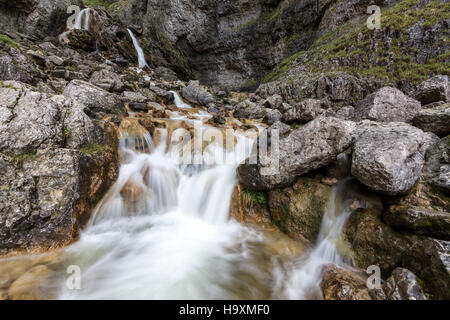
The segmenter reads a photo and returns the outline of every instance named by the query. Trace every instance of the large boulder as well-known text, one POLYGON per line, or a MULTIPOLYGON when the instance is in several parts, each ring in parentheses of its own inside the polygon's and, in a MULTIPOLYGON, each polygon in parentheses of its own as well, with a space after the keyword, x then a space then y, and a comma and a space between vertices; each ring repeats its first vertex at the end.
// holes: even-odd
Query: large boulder
POLYGON ((407 193, 414 185, 417 181, 419 177, 424 164, 425 154, 430 142, 430 137, 421 130, 404 123, 392 123, 384 124, 368 121, 362 121, 356 132, 356 141, 354 147, 351 172, 356 178, 367 186, 375 191, 389 195, 398 195, 407 193))
POLYGON ((440 104, 432 108, 424 109, 419 112, 413 119, 414 126, 419 128, 426 132, 432 132, 440 136, 444 136, 450 134, 450 102, 445 104, 440 104))
POLYGON ((334 265, 325 265, 322 270, 323 276, 320 286, 324 300, 372 300, 366 284, 366 279, 354 272, 334 265))
POLYGON ((245 100, 238 104, 235 108, 234 113, 234 117, 239 118, 257 119, 261 119, 265 117, 266 113, 264 107, 253 102, 248 100, 245 100))
POLYGON ((415 99, 419 100, 423 105, 426 105, 434 102, 443 101, 450 102, 450 87, 449 80, 447 75, 438 75, 434 77, 423 82, 418 86, 414 95, 415 99))
POLYGON ((281 137, 279 143, 279 148, 274 148, 275 154, 271 154, 271 158, 279 158, 279 164, 278 168, 260 161, 256 164, 248 163, 242 164, 238 169, 239 176, 243 184, 250 189, 261 190, 271 190, 282 187, 287 187, 296 181, 298 177, 311 171, 327 165, 335 161, 338 155, 347 149, 353 142, 353 134, 356 124, 350 121, 346 121, 331 117, 320 117, 300 128, 294 130, 286 137, 281 137))
POLYGON ((190 81, 188 85, 182 89, 182 94, 184 98, 195 103, 207 106, 210 103, 214 103, 216 100, 212 94, 207 91, 206 90, 206 89, 200 86, 199 81, 190 81))
POLYGON ((63 130, 64 116, 65 112, 63 106, 55 101, 49 96, 33 90, 22 83, 13 81, 6 81, 0 89, 0 152, 30 152, 34 151, 38 148, 49 147, 58 147, 63 146, 64 141, 63 130))
POLYGON ((331 188, 325 185, 320 182, 320 177, 300 177, 296 183, 291 187, 279 190, 270 191, 268 197, 268 202, 272 219, 277 226, 284 232, 294 239, 307 239, 313 244, 316 240, 320 230, 322 219, 329 205, 331 194, 331 188))
POLYGON ((408 230, 414 233, 422 235, 428 235, 439 239, 450 240, 450 212, 437 211, 429 208, 422 207, 393 205, 389 207, 383 216, 384 221, 390 226, 396 229, 404 230, 408 230))
POLYGON ((421 104, 417 101, 405 95, 398 89, 391 87, 384 87, 369 95, 357 104, 354 111, 354 117, 358 120, 366 119, 381 122, 404 122, 411 123, 414 117, 421 109, 421 104))
POLYGON ((110 93, 90 83, 80 80, 72 80, 69 84, 63 91, 63 95, 84 104, 88 109, 91 114, 103 113, 122 114, 126 113, 122 99, 118 96, 112 93, 110 93))
POLYGON ((283 114, 283 122, 287 123, 304 122, 308 122, 314 119, 326 111, 322 108, 322 104, 320 100, 316 99, 307 99, 298 103, 288 110, 283 114))

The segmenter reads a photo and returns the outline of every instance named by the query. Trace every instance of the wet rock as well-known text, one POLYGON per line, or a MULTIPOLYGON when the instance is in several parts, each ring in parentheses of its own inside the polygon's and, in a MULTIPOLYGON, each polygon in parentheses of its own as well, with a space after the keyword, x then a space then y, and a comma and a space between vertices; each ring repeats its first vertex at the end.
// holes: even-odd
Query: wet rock
POLYGON ((442 104, 432 108, 428 108, 421 111, 415 116, 413 121, 415 126, 421 129, 426 132, 432 132, 440 136, 444 136, 450 134, 450 104, 448 103, 446 104, 442 104))
POLYGON ((314 243, 319 233, 323 216, 327 208, 331 194, 331 188, 325 185, 320 182, 320 177, 301 177, 293 186, 289 188, 271 191, 269 192, 268 201, 271 216, 275 224, 284 232, 294 239, 306 239, 314 243))
POLYGON ((399 90, 392 87, 384 87, 366 97, 365 99, 359 102, 355 108, 355 120, 361 120, 366 119, 381 122, 402 122, 411 123, 415 115, 421 110, 421 106, 419 102, 405 95, 399 90))
POLYGON ((320 287, 322 291, 323 297, 326 300, 372 300, 366 284, 366 280, 357 274, 349 270, 344 269, 335 265, 325 265, 322 270, 323 272, 323 278, 320 287))
POLYGON ((422 235, 426 235, 445 240, 450 240, 450 212, 446 212, 436 211, 432 209, 422 207, 406 206, 397 206, 395 205, 388 208, 388 210, 383 214, 383 218, 386 223, 394 229, 405 230, 422 235))
POLYGON ((373 210, 362 209, 353 213, 346 225, 344 233, 352 248, 354 261, 357 267, 364 269, 372 265, 380 266, 383 277, 389 277, 396 267, 402 267, 411 270, 423 281, 423 289, 433 294, 435 299, 448 299, 450 283, 450 265, 448 257, 450 253, 450 242, 417 236, 392 230, 380 220, 380 214, 373 210))
POLYGON ((294 105, 291 109, 287 110, 283 115, 283 122, 287 123, 302 122, 308 122, 316 118, 321 115, 326 111, 322 109, 322 104, 320 100, 314 99, 308 99, 294 105))
POLYGON ((267 196, 262 193, 253 193, 245 189, 239 184, 233 191, 230 209, 230 216, 241 223, 248 224, 254 224, 263 227, 271 227, 271 219, 267 203, 267 196))
POLYGON ((199 81, 190 81, 187 87, 183 88, 182 90, 182 94, 184 98, 195 103, 196 103, 207 106, 210 103, 214 103, 216 100, 213 95, 200 86, 199 81))
POLYGON ((241 165, 238 169, 239 176, 241 181, 246 187, 256 190, 270 190, 291 185, 298 177, 311 171, 327 165, 335 161, 338 155, 348 148, 353 142, 353 132, 355 128, 355 123, 331 117, 319 117, 300 128, 293 130, 289 136, 280 139, 279 146, 279 151, 275 149, 272 160, 279 158, 279 165, 271 168, 269 164, 262 164, 260 160, 257 165, 248 163, 241 165))
POLYGON ((49 293, 49 281, 53 272, 47 266, 39 265, 34 267, 24 274, 19 278, 15 281, 12 284, 8 291, 8 296, 13 300, 37 300, 48 299, 51 297, 49 293))
POLYGON ((425 155, 430 137, 419 129, 403 123, 397 123, 381 124, 369 121, 363 121, 358 127, 356 134, 357 138, 354 146, 351 172, 356 178, 367 186, 376 191, 389 195, 397 195, 407 193, 414 185, 417 181, 423 168, 425 155))
POLYGON ((174 97, 172 93, 155 85, 150 85, 149 90, 150 88, 150 92, 151 92, 159 98, 159 100, 165 104, 169 105, 174 103, 174 97))
POLYGON ((30 259, 16 258, 12 258, 4 260, 0 263, 0 290, 4 289, 8 289, 13 281, 14 281, 32 267, 32 263, 31 263, 30 259))
POLYGON ((31 152, 37 148, 62 146, 64 141, 63 132, 63 126, 64 112, 62 106, 53 100, 50 96, 34 91, 29 87, 22 83, 13 81, 6 81, 0 89, 0 152, 31 152))
POLYGON ((391 300, 427 300, 421 288, 415 275, 410 271, 406 269, 402 268, 396 268, 392 274, 386 282, 384 290, 387 296, 391 300))
POLYGON ((100 112, 116 114, 124 114, 125 112, 124 106, 122 100, 116 95, 108 92, 90 83, 79 80, 72 80, 64 90, 63 95, 84 104, 88 109, 91 114, 96 114, 100 112))
POLYGON ((419 100, 423 106, 434 102, 443 101, 450 102, 450 86, 449 81, 447 75, 438 75, 434 77, 423 82, 418 86, 414 95, 415 99, 419 100))

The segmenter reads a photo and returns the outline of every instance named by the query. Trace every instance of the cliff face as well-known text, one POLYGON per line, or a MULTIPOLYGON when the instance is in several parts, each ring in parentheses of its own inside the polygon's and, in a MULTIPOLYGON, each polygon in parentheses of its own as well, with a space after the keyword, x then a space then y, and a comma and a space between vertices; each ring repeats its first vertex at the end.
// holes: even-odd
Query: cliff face
MULTIPOLYGON (((178 0, 174 1, 156 0, 120 0, 109 7, 111 13, 120 18, 126 25, 135 25, 138 30, 142 30, 145 46, 158 57, 155 63, 169 66, 185 77, 195 77, 205 84, 233 89, 255 89, 264 75, 285 58, 299 51, 308 49, 318 37, 352 19, 366 14, 367 7, 374 1, 362 0, 343 1, 339 0, 257 0, 253 1, 241 0, 178 0)), ((381 6, 392 5, 396 0, 381 0, 374 3, 381 6)))

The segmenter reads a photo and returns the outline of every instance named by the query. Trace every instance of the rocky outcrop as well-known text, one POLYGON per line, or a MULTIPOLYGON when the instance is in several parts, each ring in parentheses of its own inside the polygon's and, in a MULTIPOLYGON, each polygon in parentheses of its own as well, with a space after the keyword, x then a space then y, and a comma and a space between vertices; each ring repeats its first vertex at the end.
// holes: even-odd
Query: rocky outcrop
POLYGON ((421 109, 421 104, 417 101, 405 95, 397 89, 390 87, 384 87, 371 94, 358 103, 354 111, 354 116, 356 120, 361 120, 366 119, 379 122, 402 122, 411 123, 414 117, 421 109))
POLYGON ((334 265, 325 265, 322 270, 323 274, 322 282, 319 284, 322 291, 323 298, 326 300, 372 300, 364 278, 353 272, 334 265))
POLYGON ((434 77, 423 82, 418 86, 414 95, 416 99, 420 101, 424 105, 441 101, 450 102, 450 86, 449 81, 447 75, 439 75, 434 77))
POLYGON ((64 90, 63 95, 81 103, 87 107, 90 114, 104 113, 121 114, 125 114, 125 112, 123 101, 116 95, 108 92, 90 83, 79 80, 72 80, 64 90))
POLYGON ((450 286, 450 272, 449 262, 447 257, 449 250, 449 242, 424 237, 420 237, 392 230, 380 220, 380 214, 372 210, 358 210, 352 214, 347 224, 344 233, 353 251, 353 256, 357 267, 364 269, 372 265, 380 266, 383 276, 388 277, 398 267, 402 267, 410 270, 422 280, 424 285, 423 289, 433 294, 433 297, 437 299, 448 299, 448 289, 450 286))
POLYGON ((284 232, 294 239, 306 239, 312 243, 316 240, 320 230, 322 219, 330 203, 331 189, 330 187, 320 182, 320 177, 301 177, 292 187, 279 190, 270 191, 268 195, 268 203, 273 222, 284 232))
POLYGON ((67 12, 69 5, 75 5, 82 8, 83 4, 81 0, 24 0, 11 2, 2 0, 0 3, 0 26, 3 31, 14 32, 19 32, 34 37, 44 38, 49 35, 55 36, 64 31, 66 24, 66 19, 70 16, 67 12))
POLYGON ((397 195, 407 193, 414 185, 417 181, 419 177, 424 164, 426 151, 429 146, 431 138, 421 130, 403 123, 398 123, 380 124, 369 121, 363 121, 358 127, 356 134, 357 138, 354 147, 352 161, 352 175, 367 186, 376 191, 389 195, 397 195))
POLYGON ((434 133, 439 136, 447 136, 450 132, 450 104, 449 103, 445 104, 440 104, 431 108, 428 108, 421 111, 414 117, 413 122, 415 126, 421 129, 426 132, 430 132, 434 133))
POLYGON ((259 161, 258 164, 243 164, 238 169, 239 176, 242 183, 248 188, 258 190, 270 190, 291 185, 300 176, 314 170, 330 164, 336 160, 338 155, 344 151, 352 144, 353 140, 352 134, 355 127, 354 122, 346 121, 331 117, 320 117, 300 128, 293 131, 285 138, 280 138, 279 147, 279 154, 272 155, 279 158, 279 168, 270 168, 270 165, 264 164, 259 161))
POLYGON ((26 250, 55 247, 69 244, 77 238, 79 230, 86 222, 93 207, 115 178, 117 171, 113 149, 100 144, 111 143, 102 128, 93 122, 84 112, 85 106, 64 96, 44 94, 31 87, 19 82, 8 81, 0 89, 1 104, 0 113, 0 168, 3 173, 0 178, 0 254, 13 250, 26 250))

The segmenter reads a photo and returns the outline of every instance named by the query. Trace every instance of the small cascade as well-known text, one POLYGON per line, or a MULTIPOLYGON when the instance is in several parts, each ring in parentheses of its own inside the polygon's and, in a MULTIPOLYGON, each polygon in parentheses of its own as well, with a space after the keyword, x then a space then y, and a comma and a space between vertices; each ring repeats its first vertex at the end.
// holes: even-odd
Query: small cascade
MULTIPOLYGON (((288 275, 284 291, 281 295, 287 299, 301 300, 306 299, 321 299, 321 294, 319 286, 322 279, 322 269, 325 264, 333 264, 345 267, 352 267, 352 261, 350 251, 342 237, 342 233, 346 222, 352 213, 351 205, 355 198, 349 195, 354 187, 352 178, 347 178, 340 181, 338 185, 332 188, 332 192, 328 208, 324 215, 316 244, 311 251, 294 262, 288 275)), ((363 207, 369 207, 364 198, 359 198, 359 204, 363 207)))
POLYGON ((141 71, 146 65, 148 68, 148 65, 145 59, 145 56, 143 50, 138 41, 131 30, 129 29, 127 29, 131 38, 132 38, 132 41, 138 55, 138 67, 141 71))
POLYGON ((172 93, 174 97, 175 105, 178 107, 176 108, 185 109, 190 109, 193 107, 188 104, 184 102, 177 92, 173 91, 170 91, 170 93, 172 93))
MULTIPOLYGON (((90 29, 90 19, 93 9, 89 8, 84 8, 86 9, 81 10, 74 19, 73 23, 68 23, 67 27, 70 31, 75 29, 80 30, 84 30, 89 31, 90 29)), ((67 34, 67 31, 66 31, 61 34, 58 36, 59 42, 63 42, 67 34)))

